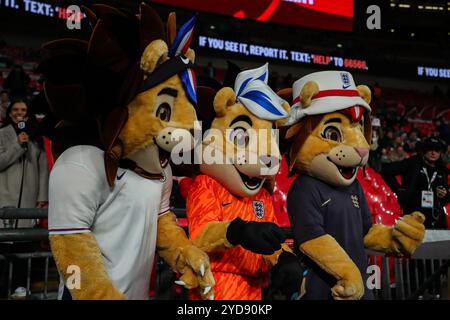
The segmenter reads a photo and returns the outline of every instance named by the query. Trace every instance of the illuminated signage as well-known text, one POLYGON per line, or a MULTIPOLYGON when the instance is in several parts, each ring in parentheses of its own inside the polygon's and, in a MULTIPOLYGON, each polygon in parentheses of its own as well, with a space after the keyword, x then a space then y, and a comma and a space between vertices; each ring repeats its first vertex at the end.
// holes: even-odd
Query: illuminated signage
POLYGON ((428 77, 439 78, 446 78, 450 79, 450 69, 429 67, 419 66, 417 68, 417 72, 418 76, 428 77))
POLYGON ((340 68, 368 70, 367 60, 353 59, 349 58, 317 54, 283 49, 240 42, 231 41, 217 38, 203 36, 199 36, 198 41, 199 47, 204 48, 250 56, 262 57, 285 61, 308 64, 321 65, 340 68))
POLYGON ((173 6, 177 6, 189 9, 207 12, 229 16, 236 18, 250 19, 256 21, 277 23, 312 28, 326 29, 344 31, 353 31, 353 14, 354 0, 244 0, 152 0, 156 2, 173 6))
POLYGON ((0 8, 3 7, 11 9, 36 15, 44 16, 52 18, 57 18, 61 19, 66 20, 71 17, 75 21, 79 21, 85 17, 85 14, 81 12, 72 12, 66 8, 40 1, 28 0, 0 0, 0 8))

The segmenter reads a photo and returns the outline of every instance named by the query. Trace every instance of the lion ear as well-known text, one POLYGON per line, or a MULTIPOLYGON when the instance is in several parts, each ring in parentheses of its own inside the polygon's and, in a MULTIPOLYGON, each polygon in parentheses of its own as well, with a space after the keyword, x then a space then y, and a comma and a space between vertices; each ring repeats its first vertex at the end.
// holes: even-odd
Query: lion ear
POLYGON ((314 81, 308 81, 303 87, 301 90, 300 94, 301 104, 303 108, 305 108, 311 105, 311 100, 320 90, 318 84, 314 81))
POLYGON ((292 92, 293 92, 292 88, 285 88, 278 91, 277 90, 277 95, 289 103, 292 103, 292 92))
POLYGON ((151 42, 145 49, 143 53, 141 58, 140 65, 141 69, 147 74, 152 73, 156 68, 156 67, 164 62, 168 59, 168 47, 166 43, 162 40, 157 39, 151 42))
POLYGON ((228 87, 225 87, 218 91, 214 99, 214 109, 217 116, 218 117, 222 117, 224 116, 226 112, 226 108, 235 104, 236 102, 236 97, 235 93, 232 88, 228 87))
POLYGON ((168 17, 167 24, 167 38, 169 46, 171 46, 173 43, 176 37, 176 14, 175 12, 171 12, 168 17))
POLYGON ((302 126, 302 123, 300 122, 298 122, 296 123, 290 127, 289 128, 286 133, 285 138, 286 139, 288 140, 297 135, 300 130, 302 126))
POLYGON ((358 91, 360 96, 369 104, 370 104, 371 100, 371 92, 368 86, 364 85, 358 85, 357 88, 358 91))

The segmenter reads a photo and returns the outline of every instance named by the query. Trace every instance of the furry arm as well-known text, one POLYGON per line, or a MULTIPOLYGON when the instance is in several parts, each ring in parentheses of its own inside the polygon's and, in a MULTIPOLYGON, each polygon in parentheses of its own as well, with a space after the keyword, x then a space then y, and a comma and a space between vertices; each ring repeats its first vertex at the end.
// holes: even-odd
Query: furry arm
POLYGON ((331 289, 334 300, 358 300, 364 295, 364 286, 362 277, 359 269, 343 249, 332 236, 326 234, 311 240, 307 241, 300 245, 300 250, 315 262, 322 269, 337 279, 337 284, 331 289))
POLYGON ((177 283, 182 285, 189 289, 199 287, 204 290, 200 292, 203 298, 208 299, 213 299, 213 294, 212 287, 215 282, 210 268, 208 255, 203 251, 196 247, 187 237, 183 229, 179 227, 176 221, 176 217, 174 213, 170 212, 159 217, 158 221, 157 244, 158 253, 170 266, 174 271, 183 274, 177 283))
POLYGON ((125 295, 115 288, 106 271, 101 253, 99 249, 94 235, 90 233, 77 234, 53 235, 49 236, 52 251, 59 273, 63 278, 66 284, 68 276, 72 275, 71 273, 67 274, 69 266, 74 265, 80 267, 80 284, 79 288, 69 289, 74 300, 82 300, 86 299, 93 300, 113 300, 126 299, 125 295))
POLYGON ((258 254, 271 254, 281 249, 281 245, 284 241, 285 237, 281 230, 276 224, 269 222, 244 221, 238 217, 231 221, 223 222, 210 222, 203 227, 200 232, 195 241, 208 252, 226 249, 235 246, 240 245, 245 249, 258 254))
MULTIPOLYGON (((226 236, 228 227, 231 221, 225 221, 223 222, 210 222, 200 231, 199 235, 195 238, 194 243, 197 247, 206 252, 213 252, 225 250, 234 246, 228 241, 226 236)), ((292 252, 288 245, 284 243, 281 248, 270 255, 264 255, 263 257, 266 263, 272 268, 277 262, 279 256, 283 251, 292 252)))
POLYGON ((224 250, 228 248, 232 248, 233 246, 227 239, 226 235, 227 231, 230 221, 217 222, 215 221, 206 224, 195 239, 194 243, 197 247, 206 252, 211 252, 224 250))
POLYGON ((423 223, 425 221, 425 217, 419 212, 414 212, 399 219, 394 227, 389 227, 382 225, 373 225, 364 239, 364 244, 366 248, 387 253, 399 254, 401 253, 411 255, 422 242, 425 234, 425 227, 423 223))

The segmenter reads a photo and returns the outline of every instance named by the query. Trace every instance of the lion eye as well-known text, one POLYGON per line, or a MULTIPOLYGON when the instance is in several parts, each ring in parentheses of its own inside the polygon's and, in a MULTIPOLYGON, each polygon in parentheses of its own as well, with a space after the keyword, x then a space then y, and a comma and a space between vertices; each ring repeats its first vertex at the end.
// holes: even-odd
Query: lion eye
POLYGON ((170 121, 171 113, 171 108, 169 104, 165 102, 158 106, 156 113, 156 116, 160 118, 162 121, 166 121, 166 122, 170 121))
POLYGON ((338 128, 337 128, 333 126, 330 126, 326 128, 322 134, 322 136, 326 139, 327 139, 339 142, 341 141, 341 134, 338 128))
POLYGON ((236 127, 232 132, 230 136, 230 139, 236 146, 243 147, 247 146, 249 142, 249 137, 248 133, 245 129, 241 127, 236 127))

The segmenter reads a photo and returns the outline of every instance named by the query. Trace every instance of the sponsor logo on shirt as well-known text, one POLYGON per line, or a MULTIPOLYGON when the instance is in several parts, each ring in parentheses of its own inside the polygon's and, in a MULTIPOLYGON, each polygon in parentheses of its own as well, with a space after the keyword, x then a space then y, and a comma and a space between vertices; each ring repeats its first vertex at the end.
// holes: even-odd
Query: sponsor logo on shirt
POLYGON ((352 202, 354 206, 354 207, 359 208, 360 208, 359 201, 359 199, 357 195, 351 195, 352 202))
POLYGON ((261 201, 254 200, 253 203, 253 209, 255 214, 257 218, 262 219, 264 216, 265 212, 264 207, 264 203, 261 201))
POLYGON ((121 175, 117 175, 117 180, 121 180, 124 175, 125 175, 126 171, 124 171, 121 175))

